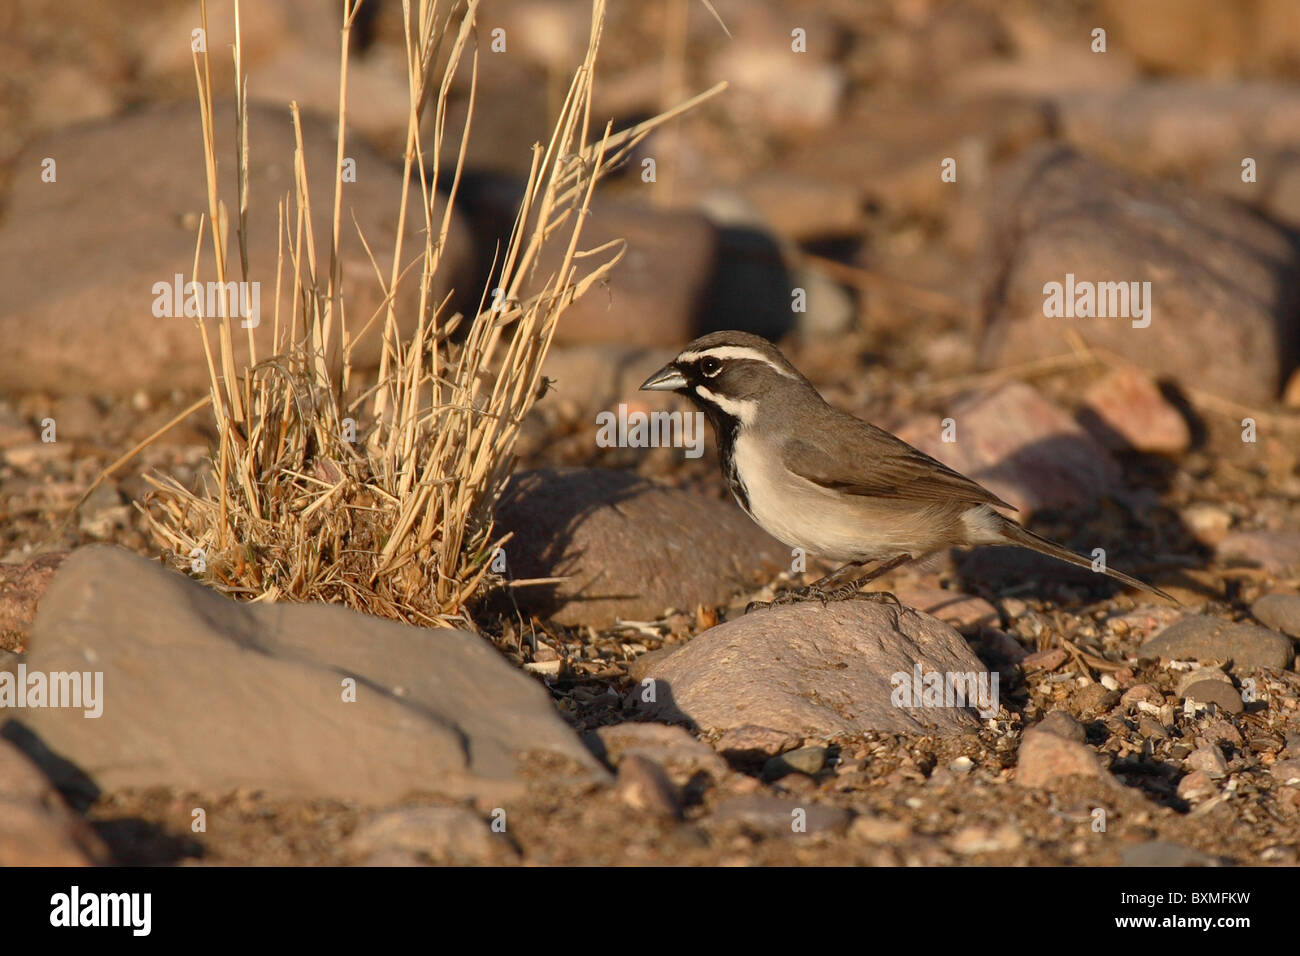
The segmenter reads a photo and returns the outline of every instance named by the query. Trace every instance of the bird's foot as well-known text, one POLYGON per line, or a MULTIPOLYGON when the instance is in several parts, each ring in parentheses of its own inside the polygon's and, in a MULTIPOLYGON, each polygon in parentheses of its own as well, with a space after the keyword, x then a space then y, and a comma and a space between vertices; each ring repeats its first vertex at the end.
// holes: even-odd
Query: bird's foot
POLYGON ((901 602, 892 592, 886 591, 857 591, 852 595, 855 599, 869 601, 889 605, 898 608, 904 607, 901 602))
POLYGON ((812 599, 819 599, 824 605, 829 598, 828 593, 812 586, 807 586, 783 591, 774 596, 773 600, 764 602, 758 601, 749 602, 746 607, 745 614, 755 610, 798 603, 812 599))

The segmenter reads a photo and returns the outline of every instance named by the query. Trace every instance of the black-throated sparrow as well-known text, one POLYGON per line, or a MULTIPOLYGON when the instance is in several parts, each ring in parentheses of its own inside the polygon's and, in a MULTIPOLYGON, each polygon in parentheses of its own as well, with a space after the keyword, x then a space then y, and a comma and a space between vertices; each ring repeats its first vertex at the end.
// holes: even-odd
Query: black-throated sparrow
MULTIPOLYGON (((843 567, 791 596, 848 597, 871 579, 902 564, 954 546, 1009 545, 1033 550, 1090 570, 1093 562, 1029 531, 993 509, 1015 509, 982 486, 881 429, 827 404, 809 381, 769 341, 752 334, 724 330, 692 341, 673 361, 649 377, 640 389, 676 391, 690 398, 710 419, 716 434, 723 475, 739 504, 762 528, 787 545, 845 563, 843 567), (878 563, 867 574, 854 575, 867 563, 878 563)), ((1103 566, 1105 575, 1178 603, 1165 592, 1121 572, 1103 566)))

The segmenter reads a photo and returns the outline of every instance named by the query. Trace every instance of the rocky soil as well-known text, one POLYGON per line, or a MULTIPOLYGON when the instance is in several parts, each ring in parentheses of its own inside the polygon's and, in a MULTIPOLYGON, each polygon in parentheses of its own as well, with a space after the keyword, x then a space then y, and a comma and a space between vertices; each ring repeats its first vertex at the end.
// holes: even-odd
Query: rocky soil
MULTIPOLYGON (((660 4, 613 4, 597 87, 601 113, 626 124, 721 78, 730 92, 652 138, 594 205, 587 240, 630 239, 620 270, 566 315, 546 373, 554 382, 524 428, 519 471, 498 511, 508 566, 456 630, 419 629, 331 607, 231 602, 164 564, 137 508, 151 470, 194 484, 209 470, 210 416, 193 413, 65 516, 102 470, 204 394, 203 351, 189 324, 153 317, 151 285, 186 267, 203 194, 187 38, 194 5, 176 0, 65 5, 19 0, 0 17, 0 377, 0 863, 466 864, 1279 865, 1300 863, 1300 383, 1295 373, 1300 281, 1300 23, 1282 3, 713 0, 732 37, 697 3, 678 25, 660 4), (635 387, 695 334, 734 327, 771 335, 831 402, 882 425, 989 486, 1034 530, 1165 588, 1181 605, 1119 590, 1099 575, 1002 548, 942 556, 880 580, 900 601, 744 609, 823 571, 757 530, 725 493, 710 435, 699 458, 679 448, 600 447, 595 416, 605 411, 682 411, 675 398, 635 387), (1149 284, 1147 316, 1046 316, 1045 285, 1077 281, 1149 284), (102 674, 102 715, 6 702, 5 687, 32 671, 102 674), (923 674, 966 673, 995 700, 926 703, 923 674), (56 159, 57 182, 41 181, 43 159, 56 159)), ((506 53, 484 54, 467 181, 449 242, 445 288, 474 301, 553 101, 586 41, 585 3, 487 2, 481 24, 506 30, 506 53)), ((254 189, 282 192, 291 178, 275 152, 286 99, 329 110, 336 92, 334 2, 268 0, 245 6, 245 56, 256 106, 254 189)), ((352 66, 359 179, 348 199, 367 234, 392 231, 406 98, 397 3, 375 0, 352 66)), ((373 308, 372 270, 360 245, 343 250, 358 310, 373 308)), ((305 127, 308 167, 333 166, 329 119, 305 127)), ((211 22, 227 23, 229 3, 211 2, 211 22)))

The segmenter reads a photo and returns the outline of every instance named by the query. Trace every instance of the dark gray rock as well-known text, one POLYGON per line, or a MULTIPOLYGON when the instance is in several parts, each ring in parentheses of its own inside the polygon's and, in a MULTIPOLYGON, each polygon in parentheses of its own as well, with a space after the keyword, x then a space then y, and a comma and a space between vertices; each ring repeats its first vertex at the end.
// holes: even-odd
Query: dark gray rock
POLYGON ((977 725, 973 711, 962 706, 925 706, 902 695, 912 691, 916 667, 923 673, 988 675, 956 630, 932 617, 871 602, 851 600, 826 604, 808 602, 757 610, 702 633, 650 671, 657 700, 647 708, 662 717, 687 718, 703 729, 727 731, 750 723, 811 737, 877 731, 949 734, 969 732, 977 725))
MULTIPOLYGON (((0 337, 0 379, 11 389, 129 394, 139 389, 207 386, 208 378, 203 342, 192 318, 154 316, 155 282, 173 283, 175 274, 191 279, 199 214, 208 212, 198 107, 190 100, 58 130, 31 144, 15 163, 32 174, 16 178, 0 231, 0 337), (45 156, 57 162, 57 182, 45 183, 37 175, 45 156)), ((343 186, 341 252, 344 269, 343 295, 354 332, 385 297, 356 229, 360 227, 386 277, 401 192, 401 172, 354 136, 347 141, 348 156, 357 162, 357 181, 343 186)), ((252 104, 249 111, 250 178, 249 241, 250 281, 260 281, 260 323, 254 330, 260 359, 271 354, 278 235, 276 199, 293 188, 294 135, 287 110, 252 104)), ((318 252, 328 248, 336 157, 335 120, 304 113, 302 133, 318 252)), ((233 105, 221 102, 214 112, 223 199, 231 215, 231 280, 241 279, 235 238, 236 202, 233 105)), ((471 238, 455 218, 432 296, 437 302, 452 288, 473 296, 471 238)), ((415 282, 407 280, 399 290, 397 317, 406 335, 416 323, 415 282)), ((408 249, 419 243, 423 222, 418 189, 412 191, 406 223, 408 249)), ((358 339, 351 357, 361 368, 378 360, 379 335, 358 339)), ((236 368, 247 364, 247 333, 235 323, 236 368)), ((203 282, 216 280, 206 233, 203 282)))
POLYGON ((1186 659, 1224 661, 1232 660, 1234 670, 1248 670, 1258 667, 1287 668, 1292 664, 1295 652, 1291 641, 1283 635, 1260 626, 1230 622, 1203 615, 1195 615, 1181 619, 1144 643, 1139 650, 1139 657, 1171 660, 1186 659))
POLYGON ((1267 594, 1254 601, 1251 607, 1251 611, 1255 618, 1269 628, 1287 634, 1294 638, 1300 637, 1300 596, 1284 594, 1267 594))
POLYGON ((1182 693, 1182 697, 1199 704, 1214 704, 1224 711, 1231 714, 1242 714, 1244 707, 1240 693, 1228 682, 1211 679, 1198 681, 1187 687, 1182 693))
POLYGON ((1050 143, 1026 151, 1000 178, 990 207, 994 212, 986 233, 996 239, 986 285, 986 318, 980 358, 985 365, 1012 364, 1069 352, 1067 332, 1077 332, 1089 346, 1117 353, 1148 371, 1248 402, 1266 402, 1277 396, 1296 359, 1295 313, 1300 301, 1296 251, 1285 232, 1232 202, 1169 182, 1148 180, 1050 143), (1130 317, 1048 317, 1044 312, 1046 283, 1065 283, 1067 272, 1084 282, 1151 282, 1150 325, 1135 328, 1130 317), (1213 369, 1212 384, 1206 384, 1205 369, 1213 369))
POLYGON ((1262 568, 1276 575, 1285 576, 1300 570, 1300 531, 1245 530, 1228 533, 1216 546, 1216 555, 1219 560, 1230 565, 1245 565, 1262 568))
POLYGON ((770 834, 808 834, 839 831, 847 826, 853 815, 843 808, 814 804, 804 801, 778 798, 761 795, 749 795, 729 798, 720 803, 713 813, 712 820, 715 824, 738 822, 748 828, 770 834))
POLYGON ((1040 509, 1086 505, 1118 486, 1120 471, 1113 457, 1066 412, 1023 382, 1008 382, 962 397, 944 417, 955 422, 955 440, 945 441, 942 420, 938 415, 917 417, 898 430, 899 437, 981 483, 1028 516, 1040 509))
POLYGON ((684 785, 698 774, 703 773, 715 780, 720 780, 728 773, 726 764, 713 749, 698 740, 682 727, 651 723, 625 723, 599 728, 583 737, 584 743, 600 758, 613 767, 620 768, 624 759, 630 756, 640 756, 662 765, 678 785, 684 785))
POLYGON ((361 863, 390 866, 403 864, 464 866, 475 865, 497 865, 517 859, 516 851, 502 834, 493 833, 488 824, 471 810, 461 807, 437 806, 418 806, 398 809, 377 814, 368 819, 347 839, 345 854, 361 863))
POLYGON ((27 709, 17 719, 60 759, 42 765, 54 775, 73 767, 100 788, 168 786, 215 794, 240 786, 293 795, 324 796, 374 803, 394 801, 411 791, 437 792, 491 801, 520 796, 524 789, 518 758, 529 751, 566 756, 584 775, 606 775, 559 716, 544 688, 505 662, 487 640, 464 631, 417 628, 372 618, 338 606, 236 603, 152 562, 117 548, 94 546, 73 553, 55 576, 37 612, 28 664, 31 671, 102 671, 102 716, 88 720, 81 709, 27 709), (354 702, 344 693, 355 684, 354 702))
POLYGON ((522 610, 568 625, 606 626, 620 619, 646 620, 659 618, 670 608, 690 611, 699 605, 723 604, 742 590, 774 575, 789 563, 789 551, 756 526, 736 505, 656 484, 627 473, 596 469, 544 469, 516 475, 497 509, 497 531, 514 535, 504 546, 511 579, 567 577, 561 584, 518 586, 514 596, 522 610))

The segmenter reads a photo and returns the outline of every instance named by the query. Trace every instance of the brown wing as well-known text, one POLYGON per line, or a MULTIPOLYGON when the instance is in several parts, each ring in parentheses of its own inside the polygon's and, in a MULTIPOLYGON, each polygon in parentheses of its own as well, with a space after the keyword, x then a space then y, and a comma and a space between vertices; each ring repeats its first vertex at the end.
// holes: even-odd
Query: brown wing
POLYGON ((876 426, 854 419, 852 423, 837 421, 833 437, 817 432, 786 440, 783 452, 783 464, 793 472, 820 486, 854 495, 922 501, 953 501, 986 504, 1011 510, 1017 510, 977 483, 876 426))

